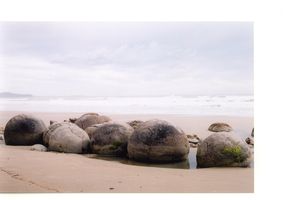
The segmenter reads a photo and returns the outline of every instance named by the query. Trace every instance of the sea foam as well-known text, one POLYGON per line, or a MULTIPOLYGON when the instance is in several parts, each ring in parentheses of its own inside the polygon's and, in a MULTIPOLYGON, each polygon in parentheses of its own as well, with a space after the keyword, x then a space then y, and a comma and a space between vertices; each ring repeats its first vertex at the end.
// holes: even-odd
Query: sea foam
POLYGON ((197 96, 193 97, 175 96, 151 97, 80 97, 39 97, 17 98, 0 98, 0 111, 19 111, 42 112, 97 112, 115 114, 172 114, 195 115, 217 115, 240 116, 253 116, 253 106, 254 100, 253 96, 197 96))

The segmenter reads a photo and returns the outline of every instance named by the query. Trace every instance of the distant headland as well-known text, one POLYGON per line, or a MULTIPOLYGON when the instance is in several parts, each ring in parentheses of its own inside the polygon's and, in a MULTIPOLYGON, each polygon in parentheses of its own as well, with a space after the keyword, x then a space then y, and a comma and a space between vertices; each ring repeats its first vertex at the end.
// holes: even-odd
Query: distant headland
POLYGON ((0 98, 20 98, 29 97, 33 97, 33 95, 29 94, 20 94, 8 92, 0 92, 0 98))

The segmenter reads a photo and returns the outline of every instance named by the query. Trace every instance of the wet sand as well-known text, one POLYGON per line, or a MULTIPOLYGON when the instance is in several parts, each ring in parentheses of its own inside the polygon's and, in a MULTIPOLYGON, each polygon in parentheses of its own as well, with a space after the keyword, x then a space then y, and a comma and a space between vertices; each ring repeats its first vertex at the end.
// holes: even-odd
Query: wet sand
MULTIPOLYGON (((254 168, 217 168, 195 169, 177 169, 129 165, 116 162, 89 158, 83 155, 51 152, 38 152, 29 150, 30 147, 18 146, 5 146, 1 140, 0 149, 0 192, 114 192, 175 192, 242 192, 254 192, 254 168)), ((209 133, 207 129, 210 124, 214 122, 226 122, 230 124, 239 135, 243 138, 250 135, 253 124, 253 118, 249 117, 203 116, 147 115, 109 115, 113 120, 120 121, 127 121, 135 119, 143 120, 157 118, 166 120, 183 129, 187 134, 198 134, 201 138, 205 138, 209 133)), ((62 121, 71 117, 79 117, 82 113, 30 113, 36 116, 42 118, 48 126, 50 120, 62 121)), ((19 112, 0 112, 0 124, 3 128, 7 121, 19 112)))

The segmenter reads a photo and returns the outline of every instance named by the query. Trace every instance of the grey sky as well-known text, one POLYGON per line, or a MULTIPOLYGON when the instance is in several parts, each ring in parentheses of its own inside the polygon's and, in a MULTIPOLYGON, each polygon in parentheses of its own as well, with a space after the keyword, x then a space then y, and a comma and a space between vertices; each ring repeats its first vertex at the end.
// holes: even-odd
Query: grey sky
POLYGON ((7 23, 2 22, 0 26, 0 91, 7 91, 21 93, 30 93, 34 95, 56 95, 128 96, 177 95, 226 95, 253 94, 253 23, 197 22, 168 23, 164 22, 126 23, 93 22, 69 23, 35 23, 31 22, 7 23))

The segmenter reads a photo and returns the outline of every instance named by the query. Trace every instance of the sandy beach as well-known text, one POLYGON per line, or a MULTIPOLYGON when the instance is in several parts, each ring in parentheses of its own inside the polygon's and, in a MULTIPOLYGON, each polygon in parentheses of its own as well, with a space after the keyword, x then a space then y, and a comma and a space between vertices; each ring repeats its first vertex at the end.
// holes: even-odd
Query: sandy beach
MULTIPOLYGON (((254 168, 216 168, 194 169, 177 169, 129 165, 117 162, 97 159, 92 159, 80 154, 70 154, 51 152, 44 152, 30 151, 28 146, 6 146, 1 140, 0 149, 0 192, 134 192, 176 192, 238 192, 245 193, 254 192, 254 168)), ((142 120, 153 119, 161 119, 166 120, 179 127, 187 134, 196 134, 201 138, 205 138, 210 134, 207 130, 208 126, 214 122, 226 122, 232 126, 236 134, 244 138, 250 135, 253 125, 253 117, 213 116, 163 115, 110 115, 105 113, 116 121, 128 121, 136 119, 142 120)), ((49 126, 49 120, 62 121, 71 117, 78 117, 83 113, 28 113, 40 118, 49 126)), ((0 124, 3 128, 8 120, 21 112, 0 112, 0 124)))

